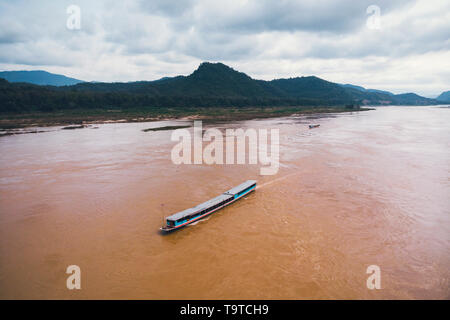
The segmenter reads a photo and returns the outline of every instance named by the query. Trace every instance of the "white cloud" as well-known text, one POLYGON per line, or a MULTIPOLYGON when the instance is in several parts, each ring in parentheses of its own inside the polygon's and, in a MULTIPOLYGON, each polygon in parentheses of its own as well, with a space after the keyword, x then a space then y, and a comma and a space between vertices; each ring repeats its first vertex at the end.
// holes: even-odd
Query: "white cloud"
POLYGON ((232 0, 224 2, 203 0, 160 0, 156 1, 128 0, 120 2, 108 0, 98 1, 78 0, 77 5, 81 7, 82 30, 70 30, 66 28, 67 8, 73 1, 43 1, 20 0, 0 3, 0 68, 9 70, 30 69, 42 69, 85 80, 116 81, 150 80, 166 76, 191 73, 201 61, 221 61, 256 78, 269 79, 291 76, 315 75, 331 81, 350 83, 397 92, 413 91, 430 97, 450 88, 449 68, 450 36, 450 3, 446 1, 376 1, 381 10, 381 30, 371 30, 366 27, 366 9, 373 1, 332 1, 316 0, 300 1, 232 0))

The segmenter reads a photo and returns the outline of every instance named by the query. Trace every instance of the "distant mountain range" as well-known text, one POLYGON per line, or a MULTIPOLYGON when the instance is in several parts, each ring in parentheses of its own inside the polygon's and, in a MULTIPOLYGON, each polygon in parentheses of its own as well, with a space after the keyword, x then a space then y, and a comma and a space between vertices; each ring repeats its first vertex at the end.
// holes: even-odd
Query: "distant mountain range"
POLYGON ((388 91, 379 90, 375 89, 366 89, 363 87, 355 85, 349 84, 342 84, 340 85, 346 88, 351 88, 356 89, 363 92, 373 92, 385 94, 393 96, 394 94, 388 91))
POLYGON ((30 83, 38 85, 65 86, 74 85, 83 81, 76 79, 67 77, 63 75, 55 74, 44 71, 36 70, 38 71, 6 71, 0 72, 0 78, 5 79, 10 82, 19 82, 30 83))
POLYGON ((450 102, 450 91, 448 91, 441 93, 436 99, 436 100, 446 102, 450 102))
POLYGON ((314 106, 355 105, 427 105, 438 104, 438 100, 422 97, 413 93, 398 94, 346 84, 336 84, 313 76, 284 79, 277 79, 270 81, 256 80, 221 63, 210 63, 204 62, 193 73, 187 76, 168 77, 153 81, 144 81, 121 83, 82 82, 75 79, 70 79, 79 83, 67 85, 38 85, 23 83, 12 83, 0 79, 0 112, 18 112, 32 110, 46 111, 79 108, 131 108, 154 107, 215 107, 270 106, 314 106))

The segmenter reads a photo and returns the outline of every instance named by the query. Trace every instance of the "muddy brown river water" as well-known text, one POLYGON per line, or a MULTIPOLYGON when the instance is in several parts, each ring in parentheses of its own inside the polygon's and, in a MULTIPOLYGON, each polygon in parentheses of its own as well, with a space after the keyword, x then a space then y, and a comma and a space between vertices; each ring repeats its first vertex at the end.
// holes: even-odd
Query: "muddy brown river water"
POLYGON ((275 176, 260 176, 260 165, 174 165, 171 160, 171 131, 141 131, 146 128, 190 123, 170 121, 145 123, 114 123, 74 130, 46 129, 50 132, 0 137, 0 298, 87 299, 326 299, 450 299, 450 107, 386 107, 366 112, 327 115, 312 119, 304 116, 225 123, 203 124, 207 128, 278 128, 280 133, 280 168, 275 176), (258 179, 258 190, 202 221, 166 236, 158 232, 163 216, 192 207, 248 179, 258 179), (77 264, 81 270, 81 290, 67 290, 66 267, 77 264), (375 264, 381 269, 381 290, 368 290, 366 268, 375 264), (320 123, 320 128, 308 129, 310 123, 320 123))

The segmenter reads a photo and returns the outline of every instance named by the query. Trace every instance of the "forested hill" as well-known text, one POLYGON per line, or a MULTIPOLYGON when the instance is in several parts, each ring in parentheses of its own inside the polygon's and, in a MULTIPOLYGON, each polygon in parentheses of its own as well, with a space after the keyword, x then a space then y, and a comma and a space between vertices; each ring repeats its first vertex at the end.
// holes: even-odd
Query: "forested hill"
POLYGON ((363 105, 394 104, 416 104, 420 105, 437 104, 436 100, 424 98, 416 95, 394 95, 377 91, 362 91, 351 87, 347 87, 312 76, 268 81, 256 80, 221 63, 203 63, 190 75, 163 79, 156 81, 144 81, 124 83, 81 83, 69 86, 41 86, 24 83, 11 83, 0 78, 0 112, 46 111, 70 109, 97 108, 122 108, 167 107, 230 107, 253 106, 327 106, 353 104, 363 105))

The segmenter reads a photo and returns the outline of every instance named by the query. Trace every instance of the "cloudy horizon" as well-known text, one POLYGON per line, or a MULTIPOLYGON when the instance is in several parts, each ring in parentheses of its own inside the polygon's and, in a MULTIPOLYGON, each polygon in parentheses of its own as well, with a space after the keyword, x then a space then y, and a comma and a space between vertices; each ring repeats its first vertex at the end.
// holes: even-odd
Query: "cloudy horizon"
POLYGON ((79 0, 41 1, 18 0, 13 2, 0 2, 0 70, 43 70, 87 81, 121 82, 158 79, 165 76, 187 75, 193 72, 202 61, 221 62, 256 79, 271 79, 313 75, 332 82, 346 83, 398 93, 414 92, 427 97, 435 97, 444 91, 450 90, 450 1, 328 1, 324 0, 302 1, 235 0, 224 2, 201 0, 164 0, 152 1, 130 0, 115 2, 110 0, 96 1, 79 0), (66 11, 72 4, 80 8, 80 28, 68 28, 68 20, 72 15, 66 11))

